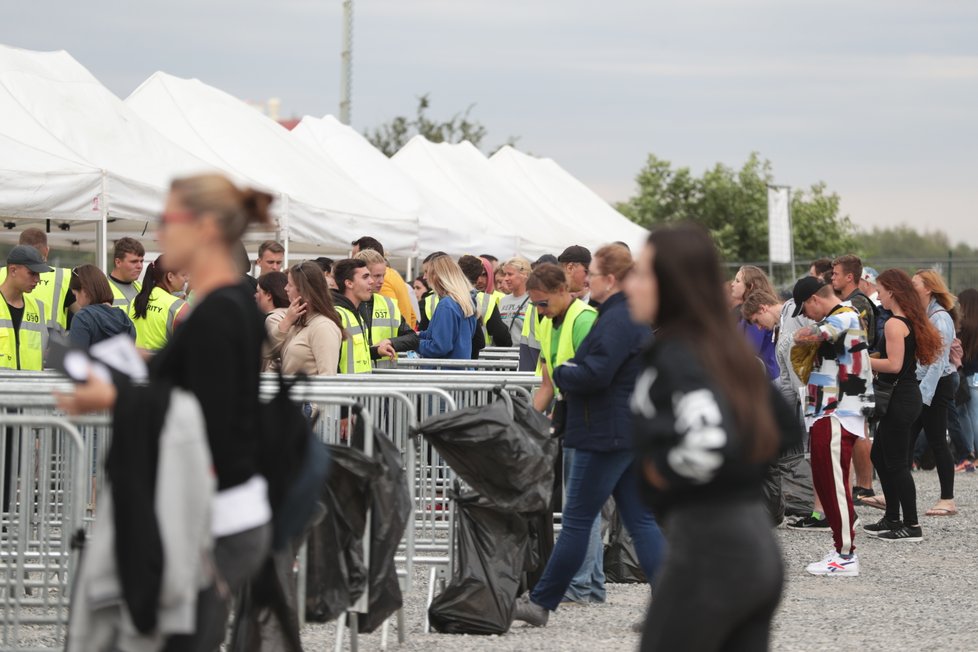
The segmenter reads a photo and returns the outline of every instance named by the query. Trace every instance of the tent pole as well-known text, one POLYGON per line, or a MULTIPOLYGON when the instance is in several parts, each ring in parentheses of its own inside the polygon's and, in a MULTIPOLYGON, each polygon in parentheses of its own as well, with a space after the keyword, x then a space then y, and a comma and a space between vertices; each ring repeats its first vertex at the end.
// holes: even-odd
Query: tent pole
POLYGON ((101 184, 101 191, 99 199, 100 220, 98 224, 96 243, 96 264, 103 273, 108 274, 107 248, 108 238, 107 230, 108 220, 108 209, 106 196, 107 194, 106 171, 102 169, 101 184))

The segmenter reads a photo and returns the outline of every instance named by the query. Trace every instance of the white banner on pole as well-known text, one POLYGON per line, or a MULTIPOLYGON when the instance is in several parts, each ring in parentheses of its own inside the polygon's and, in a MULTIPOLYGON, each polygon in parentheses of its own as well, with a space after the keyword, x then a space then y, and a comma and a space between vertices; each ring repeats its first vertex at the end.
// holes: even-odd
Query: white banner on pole
POLYGON ((776 187, 768 186, 769 252, 769 260, 773 263, 792 263, 792 240, 789 203, 790 189, 786 187, 776 187))

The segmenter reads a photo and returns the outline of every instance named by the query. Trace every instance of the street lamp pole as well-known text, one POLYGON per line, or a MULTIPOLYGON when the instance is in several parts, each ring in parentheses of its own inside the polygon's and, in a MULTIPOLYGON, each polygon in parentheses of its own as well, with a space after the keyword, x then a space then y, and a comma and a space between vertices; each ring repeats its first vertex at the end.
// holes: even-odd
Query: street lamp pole
POLYGON ((343 32, 341 58, 340 91, 339 118, 342 123, 349 125, 351 120, 352 61, 353 4, 353 0, 343 0, 343 32))

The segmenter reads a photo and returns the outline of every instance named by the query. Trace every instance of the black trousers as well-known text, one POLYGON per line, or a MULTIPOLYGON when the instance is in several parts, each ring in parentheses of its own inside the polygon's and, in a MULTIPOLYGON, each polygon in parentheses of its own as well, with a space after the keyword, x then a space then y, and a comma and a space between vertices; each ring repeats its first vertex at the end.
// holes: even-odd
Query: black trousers
POLYGON ((770 624, 780 600, 783 581, 782 554, 773 534, 770 517, 763 503, 759 500, 753 502, 710 504, 681 507, 669 514, 664 524, 668 545, 663 570, 655 587, 641 646, 642 652, 681 650, 686 652, 729 651, 767 651, 769 646, 770 624))
MULTIPOLYGON (((922 428, 934 456, 939 479, 942 500, 950 500, 954 498, 954 463, 947 440, 948 418, 948 411, 953 408, 954 377, 949 375, 940 380, 930 405, 924 405, 912 429, 912 433, 919 433, 922 428)), ((908 447, 909 460, 913 460, 913 449, 917 438, 913 436, 908 447)))
POLYGON ((874 439, 871 455, 886 501, 886 517, 891 520, 899 520, 902 507, 904 521, 910 525, 918 525, 915 485, 906 453, 918 431, 913 428, 920 415, 923 407, 918 384, 913 381, 899 381, 896 386, 887 412, 878 425, 874 439))

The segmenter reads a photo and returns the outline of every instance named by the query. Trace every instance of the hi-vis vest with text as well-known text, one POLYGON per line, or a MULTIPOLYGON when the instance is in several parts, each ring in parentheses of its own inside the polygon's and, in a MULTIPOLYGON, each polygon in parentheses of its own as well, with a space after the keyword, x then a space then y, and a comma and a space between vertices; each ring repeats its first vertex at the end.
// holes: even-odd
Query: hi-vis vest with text
POLYGON ((339 374, 357 374, 368 373, 372 371, 370 348, 363 326, 355 314, 344 307, 337 306, 337 310, 340 315, 346 337, 341 344, 339 367, 339 374))
MULTIPOLYGON (((51 272, 39 274, 39 283, 30 294, 34 298, 44 304, 49 331, 64 333, 67 329, 67 311, 64 307, 65 300, 69 290, 69 286, 71 270, 67 268, 56 268, 51 272)), ((3 266, 0 270, 0 285, 6 280, 7 268, 3 266)))
MULTIPOLYGON (((392 339, 397 337, 402 319, 400 311, 395 302, 391 298, 378 294, 374 294, 373 299, 369 343, 371 347, 376 346, 385 339, 392 339)), ((393 368, 396 363, 386 358, 372 361, 375 368, 393 368)))
POLYGON ((478 308, 478 313, 481 317, 481 326, 487 346, 492 344, 492 340, 488 332, 487 325, 488 320, 497 309, 499 301, 504 295, 499 292, 494 292, 490 293, 484 292, 479 292, 475 295, 478 308))
POLYGON ((128 314, 134 325, 137 333, 136 344, 137 348, 153 351, 159 351, 165 346, 173 334, 174 319, 182 308, 186 305, 185 301, 178 298, 159 287, 154 287, 150 295, 145 318, 136 318, 135 313, 135 306, 130 304, 128 314))
POLYGON ((113 295, 113 300, 112 305, 122 310, 129 315, 130 305, 141 289, 141 284, 137 281, 130 284, 118 283, 110 276, 107 276, 113 295))
POLYGON ((18 337, 6 301, 0 298, 0 368, 38 371, 42 370, 48 339, 48 326, 45 317, 45 305, 28 294, 23 294, 24 312, 19 331, 19 346, 17 346, 18 337))
MULTIPOLYGON (((574 323, 580 315, 589 312, 597 312, 594 308, 579 300, 574 299, 566 313, 562 324, 559 330, 559 337, 555 356, 553 351, 552 340, 554 331, 552 321, 549 317, 544 319, 550 325, 540 334, 541 352, 541 359, 545 359, 552 380, 552 373, 555 368, 573 358, 576 353, 573 340, 574 323)), ((555 388, 557 383, 553 383, 555 388)))

